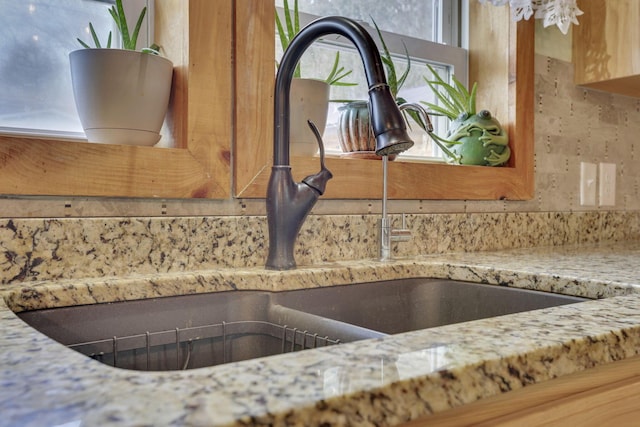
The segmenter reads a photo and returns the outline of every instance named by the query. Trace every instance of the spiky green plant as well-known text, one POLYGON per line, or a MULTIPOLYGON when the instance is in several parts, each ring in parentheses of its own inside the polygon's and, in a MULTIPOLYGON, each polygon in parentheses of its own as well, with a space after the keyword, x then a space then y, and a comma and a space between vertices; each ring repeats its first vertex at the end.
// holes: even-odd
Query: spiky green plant
MULTIPOLYGON (((284 18, 284 26, 277 12, 275 14, 275 20, 280 42, 283 52, 287 49, 292 40, 300 31, 298 0, 294 0, 294 6, 293 10, 290 9, 288 0, 283 0, 284 18)), ((331 70, 328 76, 324 80, 327 84, 335 86, 354 86, 358 83, 347 82, 342 80, 352 73, 352 70, 346 70, 345 67, 340 65, 340 53, 336 52, 334 62, 331 70)), ((300 63, 298 63, 294 71, 294 78, 301 78, 301 72, 300 63)))
MULTIPOLYGON (((102 48, 102 46, 93 26, 92 23, 89 23, 90 34, 94 43, 96 49, 97 48, 102 48)), ((112 32, 110 31, 108 35, 108 39, 106 45, 105 44, 106 49, 111 47, 112 36, 112 32)), ((78 37, 77 40, 84 48, 90 48, 92 47, 78 37)))
POLYGON ((423 102, 429 109, 438 114, 446 116, 452 121, 458 118, 461 114, 466 113, 470 116, 476 114, 476 103, 477 81, 473 85, 470 92, 459 80, 452 76, 453 85, 444 81, 434 69, 433 67, 428 64, 427 65, 435 80, 429 80, 425 77, 423 77, 426 82, 440 102, 440 104, 436 104, 427 102, 423 102))
MULTIPOLYGON (((115 23, 117 28, 121 35, 123 43, 123 49, 130 50, 136 50, 137 42, 142 23, 147 11, 147 6, 142 9, 132 33, 129 30, 122 2, 122 0, 116 0, 116 4, 108 9, 115 23)), ((91 36, 96 48, 101 48, 102 46, 91 22, 89 25, 91 36)), ((155 44, 147 48, 142 49, 143 52, 158 54, 158 46, 155 44)), ((105 48, 111 48, 112 33, 110 30, 105 48)), ((91 48, 89 45, 79 38, 78 41, 84 48, 91 48)))
POLYGON ((392 95, 399 105, 407 101, 397 97, 398 93, 404 84, 408 76, 411 69, 411 59, 406 46, 403 44, 405 51, 405 57, 407 62, 407 66, 403 73, 399 76, 392 56, 388 48, 381 32, 376 22, 372 19, 373 24, 375 28, 382 47, 382 52, 381 59, 385 67, 387 81, 392 95))
POLYGON ((445 82, 431 66, 427 65, 434 80, 424 79, 433 92, 439 103, 421 102, 428 107, 432 114, 446 116, 450 121, 449 128, 444 138, 432 132, 430 134, 433 139, 443 150, 452 162, 470 165, 500 166, 508 161, 511 153, 508 144, 509 139, 507 133, 494 116, 487 110, 477 112, 476 103, 477 83, 474 83, 470 91, 458 80, 452 75, 452 84, 445 82))

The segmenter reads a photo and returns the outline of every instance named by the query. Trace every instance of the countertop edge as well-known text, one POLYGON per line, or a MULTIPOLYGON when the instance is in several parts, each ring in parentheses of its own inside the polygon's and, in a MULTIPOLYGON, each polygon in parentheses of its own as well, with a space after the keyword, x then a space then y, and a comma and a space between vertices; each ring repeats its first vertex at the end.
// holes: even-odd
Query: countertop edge
MULTIPOLYGON (((492 254, 466 254, 426 257, 383 264, 372 261, 352 262, 305 268, 292 272, 267 272, 259 269, 210 271, 134 278, 21 284, 1 293, 7 303, 0 302, 0 322, 7 333, 0 340, 2 350, 0 400, 0 411, 9 415, 7 419, 27 426, 40 424, 39 416, 48 416, 47 422, 68 422, 73 419, 110 426, 132 425, 143 420, 160 426, 178 422, 207 425, 285 424, 396 424, 552 378, 640 354, 640 297, 637 281, 604 279, 596 272, 579 274, 562 269, 559 263, 545 273, 529 266, 499 265, 501 261, 513 258, 513 252, 496 252, 492 254), (410 277, 433 277, 547 290, 561 293, 580 292, 586 297, 606 299, 412 332, 291 355, 285 355, 184 372, 142 373, 113 369, 74 353, 22 323, 7 306, 14 310, 102 302, 112 301, 174 295, 189 287, 194 293, 224 290, 291 288, 291 277, 299 278, 296 288, 410 277), (326 372, 343 373, 350 386, 333 394, 326 387, 326 372), (256 389, 266 385, 266 378, 272 378, 267 394, 256 389), (135 398, 123 397, 123 388, 135 398), (178 286, 176 279, 187 279, 178 286)), ((556 254, 556 258, 578 259, 576 254, 556 254)), ((529 253, 530 264, 546 258, 529 253)))

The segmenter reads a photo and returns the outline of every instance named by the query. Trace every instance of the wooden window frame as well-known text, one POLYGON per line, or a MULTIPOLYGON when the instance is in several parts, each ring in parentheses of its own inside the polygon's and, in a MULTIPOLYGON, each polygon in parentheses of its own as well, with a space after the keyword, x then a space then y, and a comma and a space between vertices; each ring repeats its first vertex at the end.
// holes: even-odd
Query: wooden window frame
POLYGON ((231 66, 233 7, 233 1, 183 0, 157 0, 155 10, 156 42, 161 45, 165 54, 175 64, 169 116, 163 132, 170 132, 178 148, 142 147, 0 136, 0 194, 161 198, 227 198, 231 196, 230 169, 232 126, 232 70, 231 66))
MULTIPOLYGON (((174 63, 174 81, 168 127, 179 148, 136 147, 8 137, 0 137, 0 194, 166 198, 264 198, 271 168, 273 128, 273 87, 275 66, 274 3, 266 0, 157 0, 156 5, 156 37, 174 63)), ((470 79, 479 81, 481 94, 479 105, 492 111, 508 129, 512 156, 508 166, 497 168, 402 162, 391 162, 389 170, 389 197, 400 199, 526 200, 533 197, 533 169, 534 25, 532 21, 512 23, 508 10, 470 1, 470 79)), ((381 168, 376 161, 329 158, 326 164, 335 175, 323 197, 342 199, 377 198, 381 197, 381 168)), ((293 174, 299 178, 318 171, 318 159, 292 157, 293 174)))
MULTIPOLYGON (((470 1, 470 81, 477 80, 482 94, 478 103, 502 119, 509 132, 512 157, 507 166, 498 168, 403 162, 391 162, 389 169, 389 197, 401 199, 422 199, 525 200, 533 197, 533 167, 534 25, 532 21, 512 22, 508 8, 499 8, 470 1)), ((268 1, 252 0, 236 0, 236 79, 237 84, 236 118, 250 117, 250 126, 237 121, 234 190, 238 197, 254 198, 264 197, 271 169, 273 117, 272 98, 274 55, 273 3, 268 1)), ((327 158, 327 167, 334 173, 334 179, 328 183, 324 198, 352 199, 381 197, 382 188, 381 169, 375 160, 336 159, 327 158)), ((318 170, 318 159, 292 157, 293 174, 299 179, 318 170)))

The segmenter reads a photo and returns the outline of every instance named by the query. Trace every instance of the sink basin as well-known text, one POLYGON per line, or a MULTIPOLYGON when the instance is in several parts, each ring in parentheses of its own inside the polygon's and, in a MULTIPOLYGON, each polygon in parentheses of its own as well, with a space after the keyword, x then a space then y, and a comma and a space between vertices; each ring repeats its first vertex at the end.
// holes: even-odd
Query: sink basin
POLYGON ((370 338, 380 337, 391 334, 583 301, 582 298, 504 287, 435 279, 402 279, 389 281, 280 292, 252 291, 233 291, 40 310, 18 313, 19 317, 39 331, 75 350, 108 364, 125 369, 156 370, 187 369, 208 366, 370 338))
POLYGON ((415 278, 357 284, 352 285, 309 289, 285 292, 276 296, 279 303, 288 307, 388 334, 392 334, 440 326, 584 301, 584 298, 508 287, 449 280, 415 278))
POLYGON ((111 303, 36 310, 17 313, 22 320, 46 335, 71 348, 106 364, 121 368, 139 370, 169 370, 188 369, 221 364, 305 349, 382 336, 384 334, 278 305, 272 302, 272 293, 257 291, 232 291, 111 303))

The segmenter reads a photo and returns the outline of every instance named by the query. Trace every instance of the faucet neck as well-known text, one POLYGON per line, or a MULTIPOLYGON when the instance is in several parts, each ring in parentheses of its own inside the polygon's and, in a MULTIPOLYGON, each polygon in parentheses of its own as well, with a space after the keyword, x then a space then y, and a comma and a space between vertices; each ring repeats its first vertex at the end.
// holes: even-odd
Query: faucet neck
POLYGON ((388 91, 383 65, 375 43, 367 31, 359 24, 347 18, 331 16, 318 19, 307 26, 291 41, 281 60, 276 78, 275 89, 275 121, 276 125, 274 131, 274 165, 290 165, 290 100, 290 88, 296 66, 305 51, 314 41, 323 36, 331 34, 342 35, 354 43, 362 59, 366 76, 370 91, 381 92, 388 91))
POLYGON ((293 248, 296 237, 302 224, 318 198, 324 191, 326 183, 332 175, 324 166, 324 155, 320 133, 310 121, 309 123, 319 143, 321 158, 321 170, 317 174, 306 177, 301 183, 296 183, 293 179, 290 168, 290 89, 296 65, 307 47, 320 37, 331 34, 342 35, 354 43, 362 59, 369 87, 371 127, 376 138, 376 153, 381 154, 394 154, 408 148, 413 144, 406 132, 406 125, 386 82, 382 61, 376 45, 366 30, 354 21, 341 17, 327 17, 318 19, 302 29, 289 45, 283 56, 276 78, 274 102, 275 102, 274 131, 274 153, 272 173, 267 190, 267 216, 269 228, 269 252, 266 267, 274 269, 290 269, 295 267, 293 248))

